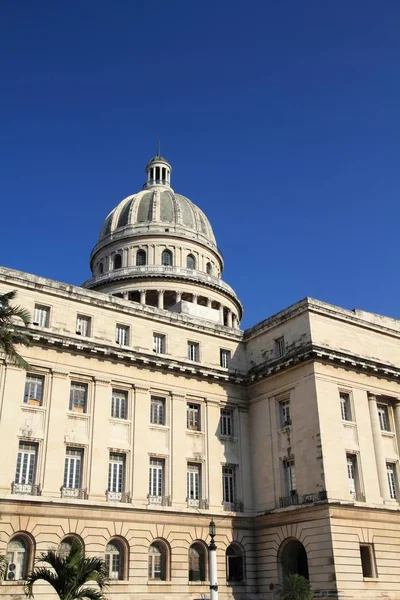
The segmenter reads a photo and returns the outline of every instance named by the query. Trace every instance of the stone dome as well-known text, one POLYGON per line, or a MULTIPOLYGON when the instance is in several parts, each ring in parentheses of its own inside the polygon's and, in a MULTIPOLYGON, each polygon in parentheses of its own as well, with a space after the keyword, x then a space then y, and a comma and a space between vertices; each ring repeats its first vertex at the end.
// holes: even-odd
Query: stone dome
POLYGON ((201 210, 186 197, 173 191, 170 187, 169 189, 146 189, 136 194, 129 196, 120 202, 107 217, 101 229, 99 241, 116 234, 127 235, 142 235, 146 233, 168 233, 195 239, 199 242, 211 246, 216 250, 216 241, 209 220, 201 210))

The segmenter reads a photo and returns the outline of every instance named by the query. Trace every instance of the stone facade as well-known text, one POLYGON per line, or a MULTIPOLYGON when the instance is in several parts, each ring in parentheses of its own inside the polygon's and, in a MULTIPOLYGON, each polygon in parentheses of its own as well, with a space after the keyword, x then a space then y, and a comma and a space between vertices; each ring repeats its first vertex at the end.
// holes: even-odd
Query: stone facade
MULTIPOLYGON (((16 568, 0 586, 0 598, 23 598, 23 579, 37 555, 51 547, 66 548, 72 537, 78 537, 89 556, 106 556, 112 580, 109 597, 116 600, 186 599, 208 597, 208 523, 215 520, 220 599, 273 600, 285 572, 299 572, 310 579, 317 598, 400 600, 399 436, 400 432, 400 321, 360 311, 349 311, 307 298, 243 332, 238 325, 243 309, 233 290, 221 279, 223 262, 210 225, 201 211, 171 192, 171 165, 159 156, 148 163, 145 191, 129 197, 107 218, 91 260, 93 276, 82 288, 1 267, 0 293, 16 289, 18 302, 33 315, 29 331, 31 346, 20 350, 31 366, 27 373, 0 358, 0 452, 3 458, 0 474, 0 550, 16 568), (162 193, 169 193, 170 212, 162 210, 162 193), (173 264, 165 264, 164 248, 171 249, 173 264), (141 204, 144 193, 150 194, 143 209, 141 204), (136 265, 138 249, 145 251, 136 265)), ((50 587, 37 585, 36 597, 53 599, 50 587)))

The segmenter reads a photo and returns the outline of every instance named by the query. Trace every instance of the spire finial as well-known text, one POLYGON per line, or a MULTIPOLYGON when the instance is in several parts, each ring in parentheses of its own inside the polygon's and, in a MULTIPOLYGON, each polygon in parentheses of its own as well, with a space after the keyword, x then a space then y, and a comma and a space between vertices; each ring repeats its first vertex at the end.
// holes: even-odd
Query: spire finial
POLYGON ((157 157, 160 157, 161 156, 160 151, 160 139, 158 139, 158 144, 157 153, 157 157))

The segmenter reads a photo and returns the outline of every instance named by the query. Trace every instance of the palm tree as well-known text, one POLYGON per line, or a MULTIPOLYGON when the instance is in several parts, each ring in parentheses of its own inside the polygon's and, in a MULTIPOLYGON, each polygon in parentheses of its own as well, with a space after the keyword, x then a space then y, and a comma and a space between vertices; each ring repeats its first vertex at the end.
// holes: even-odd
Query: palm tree
POLYGON ((11 306, 10 303, 16 296, 16 291, 12 291, 7 293, 0 295, 0 351, 2 351, 10 362, 24 369, 29 369, 29 365, 18 353, 16 349, 17 344, 29 346, 30 342, 26 334, 23 330, 19 330, 15 328, 15 319, 20 319, 26 329, 30 323, 30 316, 27 310, 19 306, 11 306))
POLYGON ((42 580, 48 582, 54 589, 61 600, 105 600, 104 592, 108 585, 108 571, 105 561, 101 558, 84 558, 83 549, 79 541, 74 539, 71 545, 70 551, 66 554, 50 550, 40 556, 38 562, 47 564, 52 568, 42 567, 36 567, 28 576, 25 586, 25 593, 29 598, 33 598, 33 586, 36 581, 42 580), (95 582, 99 588, 86 587, 89 582, 95 582))
POLYGON ((5 556, 4 555, 0 555, 0 581, 4 578, 6 570, 7 564, 7 560, 5 556))
POLYGON ((281 587, 279 594, 281 600, 311 600, 313 597, 313 593, 310 582, 304 577, 300 575, 296 574, 291 574, 286 576, 281 587))

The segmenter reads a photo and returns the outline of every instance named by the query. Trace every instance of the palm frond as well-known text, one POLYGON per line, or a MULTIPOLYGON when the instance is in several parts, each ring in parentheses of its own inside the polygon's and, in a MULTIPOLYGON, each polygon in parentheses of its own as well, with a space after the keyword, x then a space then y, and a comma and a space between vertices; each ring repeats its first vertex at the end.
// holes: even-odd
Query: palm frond
POLYGON ((0 295, 0 349, 11 363, 26 370, 29 369, 29 365, 17 351, 15 345, 22 345, 29 346, 30 342, 24 330, 30 325, 30 316, 27 310, 19 306, 11 306, 10 301, 14 299, 16 295, 16 291, 12 291, 5 294, 0 295), (22 320, 23 327, 15 323, 16 319, 22 320))
POLYGON ((4 555, 0 555, 0 582, 4 577, 5 575, 8 562, 7 559, 4 555))
POLYGON ((83 599, 92 600, 106 600, 104 594, 100 591, 93 588, 86 588, 79 590, 74 596, 74 600, 79 600, 83 599))
POLYGON ((63 598, 62 591, 60 587, 60 583, 57 574, 44 567, 38 567, 33 570, 28 576, 24 586, 25 593, 29 598, 33 597, 33 586, 36 581, 41 580, 49 583, 54 589, 61 599, 63 598))

